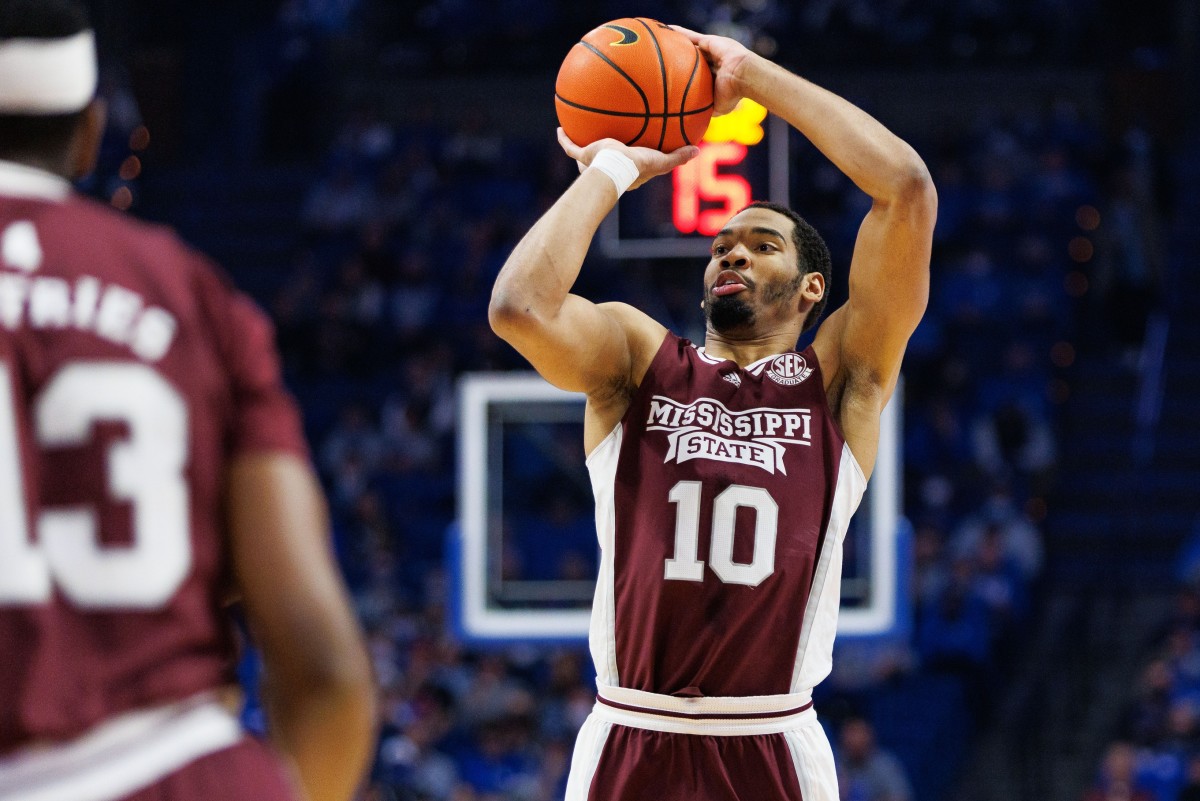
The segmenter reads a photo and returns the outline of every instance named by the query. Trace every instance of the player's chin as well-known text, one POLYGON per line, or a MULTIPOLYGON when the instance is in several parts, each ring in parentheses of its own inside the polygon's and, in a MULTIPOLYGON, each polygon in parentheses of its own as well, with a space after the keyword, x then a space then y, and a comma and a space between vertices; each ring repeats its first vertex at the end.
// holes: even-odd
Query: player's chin
POLYGON ((739 293, 734 295, 722 296, 710 296, 705 306, 706 317, 711 328, 719 334, 735 334, 752 326, 754 319, 754 309, 737 295, 743 294, 739 293))

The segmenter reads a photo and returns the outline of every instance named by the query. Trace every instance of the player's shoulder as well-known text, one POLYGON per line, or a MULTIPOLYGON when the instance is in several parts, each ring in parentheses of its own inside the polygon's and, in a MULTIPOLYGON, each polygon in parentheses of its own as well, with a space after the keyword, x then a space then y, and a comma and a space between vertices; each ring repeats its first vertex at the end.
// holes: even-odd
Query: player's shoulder
POLYGON ((68 247, 77 251, 88 241, 92 242, 92 265, 105 264, 106 278, 152 296, 185 325, 197 326, 211 337, 226 354, 257 348, 273 341, 274 330, 267 315, 250 297, 239 290, 230 276, 217 262, 189 244, 171 227, 137 218, 85 197, 74 195, 63 205, 56 237, 68 239, 68 247))
POLYGON ((636 351, 646 349, 653 351, 657 349, 668 332, 667 328, 643 311, 629 304, 621 302, 604 302, 596 305, 622 328, 632 348, 636 351))
POLYGON ((73 192, 59 207, 64 218, 69 219, 71 224, 89 230, 101 230, 123 242, 151 241, 157 244, 169 243, 182 247, 186 247, 171 228, 162 224, 146 221, 89 197, 73 192))
POLYGON ((598 305, 602 312, 614 320, 624 333, 629 349, 632 364, 631 375, 633 382, 627 389, 640 385, 643 377, 670 333, 666 327, 640 309, 622 302, 606 302, 598 305))
POLYGON ((604 313, 614 318, 621 324, 643 327, 650 329, 656 329, 664 333, 666 328, 640 309, 627 303, 614 301, 596 304, 604 313))
POLYGON ((236 291, 232 280, 213 260, 189 244, 171 226, 141 219, 84 196, 74 194, 62 208, 64 218, 76 231, 76 236, 86 241, 101 242, 118 263, 140 271, 149 271, 154 278, 166 284, 181 283, 190 291, 199 293, 203 297, 208 294, 226 295, 236 291))

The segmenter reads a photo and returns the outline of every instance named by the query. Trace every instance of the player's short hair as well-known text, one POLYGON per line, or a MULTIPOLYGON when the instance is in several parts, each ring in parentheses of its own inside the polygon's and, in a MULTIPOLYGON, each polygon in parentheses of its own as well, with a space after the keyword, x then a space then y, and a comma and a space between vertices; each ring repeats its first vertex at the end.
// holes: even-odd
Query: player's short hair
POLYGON ((806 317, 801 330, 806 331, 817 323, 826 307, 831 288, 831 255, 827 245, 819 233, 800 215, 789 207, 770 201, 754 201, 740 211, 752 208, 764 208, 787 217, 794 224, 792 238, 798 254, 798 266, 801 276, 815 271, 821 274, 825 283, 825 292, 806 317))
MULTIPOLYGON (((0 0, 0 41, 13 38, 32 39, 64 39, 90 29, 91 25, 86 8, 76 0, 0 0)), ((19 160, 30 157, 41 158, 56 157, 66 150, 86 109, 77 112, 41 115, 0 113, 0 159, 19 160)))

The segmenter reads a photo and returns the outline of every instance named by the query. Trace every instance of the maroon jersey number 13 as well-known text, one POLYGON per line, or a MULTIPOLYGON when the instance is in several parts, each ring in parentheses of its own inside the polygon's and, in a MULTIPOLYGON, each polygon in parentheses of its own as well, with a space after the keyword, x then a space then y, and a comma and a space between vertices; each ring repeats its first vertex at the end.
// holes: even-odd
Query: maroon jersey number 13
POLYGON ((116 422, 128 426, 128 439, 111 447, 107 460, 107 491, 113 500, 132 504, 132 546, 103 548, 97 543, 97 512, 86 507, 48 511, 29 521, 24 501, 12 369, 0 361, 0 605, 32 605, 49 602, 55 586, 77 607, 88 609, 155 609, 167 604, 191 570, 188 488, 184 473, 187 461, 188 410, 182 397, 162 376, 144 364, 103 361, 80 361, 65 365, 52 377, 34 403, 31 424, 39 446, 49 449, 86 445, 96 422, 116 422), (36 538, 30 537, 30 527, 36 526, 36 538))

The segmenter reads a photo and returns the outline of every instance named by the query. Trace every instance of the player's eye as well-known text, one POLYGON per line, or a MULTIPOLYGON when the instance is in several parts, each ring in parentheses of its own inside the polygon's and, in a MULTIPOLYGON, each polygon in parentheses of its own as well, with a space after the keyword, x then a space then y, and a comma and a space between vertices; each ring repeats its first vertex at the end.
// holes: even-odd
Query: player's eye
POLYGON ((714 255, 721 255, 725 253, 728 249, 726 245, 720 244, 713 246, 712 251, 714 255))

